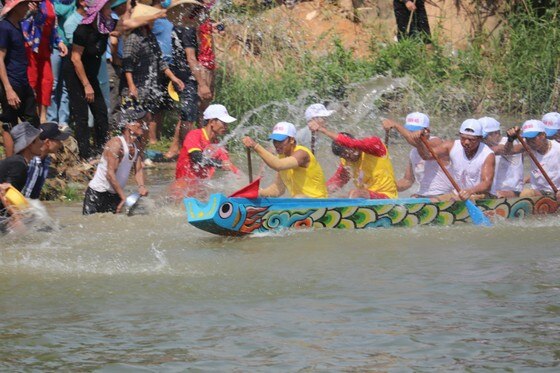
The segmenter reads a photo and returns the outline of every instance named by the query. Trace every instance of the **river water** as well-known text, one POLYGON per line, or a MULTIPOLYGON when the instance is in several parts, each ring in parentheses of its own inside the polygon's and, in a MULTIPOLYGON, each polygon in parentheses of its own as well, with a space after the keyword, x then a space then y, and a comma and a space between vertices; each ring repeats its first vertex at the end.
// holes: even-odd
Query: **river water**
MULTIPOLYGON (((0 238, 0 371, 85 371, 110 372, 251 371, 358 372, 533 371, 560 371, 560 219, 556 216, 520 221, 498 221, 492 229, 472 226, 402 228, 349 231, 291 231, 238 239, 213 236, 188 225, 183 209, 166 198, 172 170, 149 170, 150 197, 144 200, 142 214, 81 216, 81 203, 47 203, 42 229, 0 238)), ((402 175, 409 147, 392 135, 390 149, 397 176, 402 175)), ((381 132, 370 127, 354 126, 353 118, 366 119, 371 108, 360 102, 357 111, 340 119, 355 133, 381 132)), ((317 143, 320 161, 329 176, 337 163, 323 137, 317 143)), ((245 184, 246 180, 224 175, 211 186, 229 193, 245 184)), ((265 174, 264 184, 273 178, 253 156, 254 174, 265 174)), ((441 120, 440 131, 452 137, 459 127, 441 120)), ((238 157, 236 162, 241 168, 245 161, 238 157)))
POLYGON ((557 371, 560 358, 560 254, 558 217, 497 223, 492 229, 470 226, 377 229, 358 231, 299 231, 236 239, 213 236, 188 225, 181 207, 157 199, 165 193, 165 178, 152 177, 152 202, 147 212, 133 216, 115 215, 81 216, 80 203, 47 205, 54 227, 52 231, 32 231, 21 237, 2 237, 0 256, 0 371, 96 371, 101 372, 174 371, 454 371, 519 370, 557 371))

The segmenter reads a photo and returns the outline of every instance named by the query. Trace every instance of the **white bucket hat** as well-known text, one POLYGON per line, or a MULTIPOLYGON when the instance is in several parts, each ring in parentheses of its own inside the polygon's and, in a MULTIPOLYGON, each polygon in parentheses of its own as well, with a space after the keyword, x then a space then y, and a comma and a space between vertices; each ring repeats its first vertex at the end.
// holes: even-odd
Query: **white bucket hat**
POLYGON ((331 115, 336 111, 332 110, 327 110, 325 106, 322 104, 312 104, 306 109, 305 113, 305 117, 306 121, 310 121, 312 119, 316 117, 327 117, 331 115))

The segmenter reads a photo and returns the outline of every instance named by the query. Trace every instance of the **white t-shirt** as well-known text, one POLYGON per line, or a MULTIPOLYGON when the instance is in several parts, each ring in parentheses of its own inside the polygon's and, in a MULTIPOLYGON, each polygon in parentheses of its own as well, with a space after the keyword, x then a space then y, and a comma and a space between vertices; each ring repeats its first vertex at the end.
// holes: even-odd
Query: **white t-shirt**
MULTIPOLYGON (((513 191, 520 192, 523 188, 523 181, 524 173, 523 158, 523 154, 512 154, 510 155, 496 155, 495 172, 494 179, 491 190, 491 193, 495 195, 497 191, 513 191)), ((503 146, 507 141, 507 137, 503 137, 500 142, 503 146)), ((516 139, 515 144, 519 143, 516 139)))
POLYGON ((483 165, 488 156, 494 153, 486 144, 480 143, 479 147, 472 159, 468 159, 462 146, 460 140, 456 140, 450 152, 450 158, 452 165, 453 174, 456 181, 461 190, 471 188, 480 183, 481 179, 481 173, 483 165))
MULTIPOLYGON (((535 156, 549 177, 556 187, 560 187, 560 143, 554 141, 548 140, 551 148, 543 155, 537 152, 533 152, 535 156)), ((551 192, 553 191, 550 185, 546 180, 536 165, 535 165, 531 159, 531 168, 530 177, 531 187, 536 190, 551 192)))

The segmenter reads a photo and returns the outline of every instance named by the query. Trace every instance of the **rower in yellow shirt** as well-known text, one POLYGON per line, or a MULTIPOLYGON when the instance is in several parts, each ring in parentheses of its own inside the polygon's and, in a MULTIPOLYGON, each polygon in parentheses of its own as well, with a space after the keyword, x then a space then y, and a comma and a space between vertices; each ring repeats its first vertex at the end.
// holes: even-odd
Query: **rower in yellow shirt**
POLYGON ((337 133, 330 131, 323 125, 319 123, 310 123, 310 129, 324 134, 333 140, 332 145, 332 152, 341 158, 337 172, 327 181, 328 191, 332 193, 343 187, 348 181, 352 180, 355 187, 349 194, 349 198, 388 199, 398 198, 397 187, 392 166, 386 146, 379 138, 374 136, 366 138, 358 139, 347 133, 337 133))
POLYGON ((259 197, 278 197, 283 195, 287 188, 291 197, 298 198, 326 198, 328 197, 323 170, 310 150, 304 146, 298 145, 295 138, 296 134, 296 130, 293 124, 286 122, 279 122, 274 127, 269 139, 272 140, 278 156, 273 155, 262 146, 246 135, 242 141, 246 147, 254 150, 263 160, 268 166, 277 172, 275 180, 270 186, 259 190, 259 197))

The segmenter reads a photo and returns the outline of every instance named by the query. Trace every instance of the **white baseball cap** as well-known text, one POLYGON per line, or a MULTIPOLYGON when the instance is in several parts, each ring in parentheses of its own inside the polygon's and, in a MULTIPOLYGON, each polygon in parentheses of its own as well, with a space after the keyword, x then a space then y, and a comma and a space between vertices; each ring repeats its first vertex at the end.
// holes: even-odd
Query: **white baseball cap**
POLYGON ((297 132, 294 124, 287 122, 279 122, 274 126, 272 134, 269 137, 270 140, 283 141, 287 138, 291 137, 295 138, 297 132))
POLYGON ((429 118, 426 114, 418 112, 414 112, 407 115, 404 126, 407 130, 412 131, 416 131, 421 130, 430 126, 429 118))
POLYGON ((545 126, 543 122, 539 120, 531 119, 533 120, 528 120, 524 122, 521 129, 522 129, 522 137, 527 138, 533 138, 540 134, 545 132, 545 126))
POLYGON ((312 119, 316 117, 327 117, 331 115, 336 111, 332 110, 327 110, 325 106, 322 104, 312 104, 306 109, 305 113, 305 117, 306 121, 310 121, 312 119))
POLYGON ((462 124, 459 132, 462 134, 476 136, 482 136, 483 134, 482 126, 480 122, 478 120, 474 119, 466 119, 462 124))
POLYGON ((483 136, 486 137, 489 133, 493 132, 500 131, 500 123, 495 119, 491 117, 483 117, 478 119, 478 120, 482 126, 483 132, 483 136))
POLYGON ((218 104, 212 104, 207 107, 203 114, 203 117, 205 120, 216 119, 226 123, 233 123, 237 119, 231 116, 230 116, 225 106, 218 104))
POLYGON ((551 112, 546 114, 542 117, 542 121, 545 127, 545 131, 548 137, 550 137, 556 135, 556 134, 560 128, 560 113, 556 112, 551 112))

